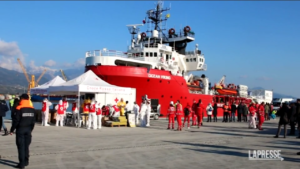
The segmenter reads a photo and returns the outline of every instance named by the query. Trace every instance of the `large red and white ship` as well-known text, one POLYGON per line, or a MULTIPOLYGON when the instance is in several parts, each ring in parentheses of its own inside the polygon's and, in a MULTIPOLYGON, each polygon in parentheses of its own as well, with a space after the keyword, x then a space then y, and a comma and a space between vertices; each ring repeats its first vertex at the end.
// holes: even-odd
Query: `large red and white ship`
MULTIPOLYGON (((137 103, 140 105, 142 101, 142 97, 146 95, 152 100, 156 100, 160 105, 160 111, 162 115, 166 115, 170 101, 175 101, 179 100, 184 107, 188 103, 192 104, 194 99, 198 102, 200 98, 205 105, 214 101, 220 103, 220 108, 225 101, 236 101, 246 99, 244 98, 230 96, 225 93, 224 95, 216 95, 214 91, 210 86, 209 80, 204 74, 200 77, 194 75, 189 72, 194 71, 204 71, 208 68, 205 63, 205 57, 198 48, 197 44, 193 51, 186 51, 187 43, 191 42, 195 40, 195 34, 188 25, 177 32, 172 28, 165 33, 165 23, 170 15, 163 16, 163 12, 170 10, 162 7, 162 2, 158 2, 155 9, 147 10, 147 17, 143 20, 143 24, 127 25, 132 36, 131 43, 126 53, 105 49, 86 52, 86 62, 85 71, 91 70, 103 80, 111 84, 124 87, 136 88, 136 93, 137 103), (148 23, 148 30, 141 33, 139 27, 148 23)), ((221 115, 221 110, 217 115, 221 115)))

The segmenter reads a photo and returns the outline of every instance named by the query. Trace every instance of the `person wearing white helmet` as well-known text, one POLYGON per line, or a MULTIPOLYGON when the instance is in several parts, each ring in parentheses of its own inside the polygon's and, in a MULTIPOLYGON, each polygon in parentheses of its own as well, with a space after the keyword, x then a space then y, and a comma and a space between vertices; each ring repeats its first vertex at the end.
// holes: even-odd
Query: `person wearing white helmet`
POLYGON ((144 100, 141 106, 140 113, 140 126, 142 127, 146 127, 146 123, 147 117, 146 113, 147 109, 146 100, 144 100))
POLYGON ((46 97, 43 101, 42 110, 42 126, 50 126, 48 123, 49 112, 49 108, 52 104, 46 97))
POLYGON ((57 127, 60 121, 60 126, 63 127, 64 121, 64 114, 65 114, 63 102, 64 101, 60 100, 58 105, 56 105, 55 110, 57 110, 56 121, 56 125, 57 127))
POLYGON ((96 108, 95 99, 93 98, 90 105, 89 112, 88 121, 88 125, 87 129, 91 129, 91 123, 93 123, 93 129, 96 130, 97 128, 97 123, 96 108))
POLYGON ((168 109, 168 114, 167 114, 169 121, 167 130, 168 129, 170 129, 172 124, 172 130, 173 128, 174 130, 174 125, 175 117, 176 109, 175 109, 173 101, 172 102, 171 100, 170 105, 168 109))

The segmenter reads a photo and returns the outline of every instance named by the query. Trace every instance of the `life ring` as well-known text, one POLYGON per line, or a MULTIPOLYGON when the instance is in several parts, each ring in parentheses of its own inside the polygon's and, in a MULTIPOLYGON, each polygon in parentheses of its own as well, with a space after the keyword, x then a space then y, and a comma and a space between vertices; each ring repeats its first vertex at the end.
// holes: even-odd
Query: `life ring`
POLYGON ((175 30, 176 29, 173 28, 169 29, 169 33, 168 31, 169 35, 173 35, 175 32, 175 30))
POLYGON ((188 26, 187 25, 184 29, 184 33, 185 31, 186 33, 191 31, 191 28, 188 26))
POLYGON ((141 32, 141 37, 144 38, 147 36, 145 32, 143 32, 142 34, 141 32))

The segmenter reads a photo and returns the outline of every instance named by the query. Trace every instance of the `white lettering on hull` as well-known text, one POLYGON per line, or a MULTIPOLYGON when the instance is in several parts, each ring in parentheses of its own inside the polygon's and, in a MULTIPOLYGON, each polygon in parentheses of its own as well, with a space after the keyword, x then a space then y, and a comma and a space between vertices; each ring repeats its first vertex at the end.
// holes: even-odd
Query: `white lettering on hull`
POLYGON ((171 77, 169 76, 162 75, 148 74, 148 77, 151 78, 155 78, 162 79, 171 80, 171 77))

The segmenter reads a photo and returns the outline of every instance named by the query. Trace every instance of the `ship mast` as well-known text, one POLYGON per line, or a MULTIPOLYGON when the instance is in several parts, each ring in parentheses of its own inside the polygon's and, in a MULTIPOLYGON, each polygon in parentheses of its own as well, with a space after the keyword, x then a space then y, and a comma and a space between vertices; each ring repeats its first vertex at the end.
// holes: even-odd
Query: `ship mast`
MULTIPOLYGON (((155 9, 149 10, 147 12, 147 16, 148 18, 146 22, 149 25, 154 24, 154 28, 153 30, 157 30, 160 34, 161 35, 162 33, 164 37, 167 38, 163 33, 164 29, 165 31, 166 29, 162 27, 166 25, 162 25, 163 22, 164 24, 167 20, 169 16, 168 14, 164 19, 162 16, 163 12, 170 10, 170 8, 163 8, 163 3, 162 1, 158 1, 155 9)), ((145 31, 149 33, 152 33, 152 30, 150 30, 145 31)))

